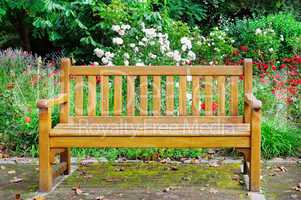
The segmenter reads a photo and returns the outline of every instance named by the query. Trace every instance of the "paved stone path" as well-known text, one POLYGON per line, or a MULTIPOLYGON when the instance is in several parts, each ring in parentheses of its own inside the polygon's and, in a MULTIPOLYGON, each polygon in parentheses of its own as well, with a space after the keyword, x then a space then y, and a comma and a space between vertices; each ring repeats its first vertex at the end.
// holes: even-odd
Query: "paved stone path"
MULTIPOLYGON (((128 199, 132 200, 139 199, 173 199, 178 200, 187 199, 191 200, 198 199, 226 200, 251 199, 262 199, 264 193, 265 199, 278 200, 301 199, 301 192, 293 188, 298 186, 301 181, 301 166, 297 164, 266 164, 263 168, 263 185, 261 194, 248 193, 244 185, 239 163, 235 162, 234 163, 213 165, 207 164, 182 164, 174 163, 170 164, 152 163, 112 163, 90 164, 79 165, 73 174, 61 181, 55 190, 43 197, 48 200, 65 199, 105 199, 109 200, 118 199, 128 199)), ((14 199, 16 194, 21 194, 22 199, 28 199, 41 194, 37 194, 38 170, 36 164, 8 164, 0 163, 0 199, 14 199)))

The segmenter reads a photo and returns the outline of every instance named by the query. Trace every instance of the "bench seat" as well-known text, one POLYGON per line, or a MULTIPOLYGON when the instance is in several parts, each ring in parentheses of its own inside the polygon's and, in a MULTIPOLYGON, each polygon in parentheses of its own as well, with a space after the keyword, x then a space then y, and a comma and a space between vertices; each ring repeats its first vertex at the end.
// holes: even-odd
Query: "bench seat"
POLYGON ((232 123, 218 124, 212 123, 192 124, 186 123, 182 124, 174 123, 165 124, 149 123, 120 123, 100 124, 96 123, 92 124, 78 123, 60 123, 55 126, 50 132, 50 136, 97 136, 101 137, 108 136, 122 136, 126 137, 139 136, 182 136, 250 136, 250 123, 232 123))

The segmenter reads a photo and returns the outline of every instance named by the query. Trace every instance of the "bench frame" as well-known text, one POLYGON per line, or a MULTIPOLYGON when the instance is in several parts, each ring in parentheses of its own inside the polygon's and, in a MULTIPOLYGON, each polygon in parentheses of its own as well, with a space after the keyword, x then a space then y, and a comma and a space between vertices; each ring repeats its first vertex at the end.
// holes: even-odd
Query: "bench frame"
MULTIPOLYGON (((37 105, 39 109, 39 167, 40 171, 39 188, 41 192, 47 192, 51 190, 54 178, 62 174, 70 174, 71 160, 70 148, 73 147, 176 147, 187 148, 191 147, 195 148, 200 147, 234 147, 244 155, 244 172, 249 174, 250 182, 249 190, 254 191, 259 191, 260 187, 260 140, 261 128, 260 124, 261 118, 261 102, 252 95, 252 59, 245 59, 243 71, 244 79, 244 90, 245 94, 244 103, 244 123, 250 123, 251 127, 251 132, 250 136, 240 136, 232 137, 228 136, 220 137, 211 136, 195 137, 188 136, 174 137, 162 137, 158 136, 136 137, 88 137, 50 137, 50 132, 52 128, 51 115, 51 110, 54 105, 60 105, 60 123, 67 123, 70 121, 69 116, 69 74, 83 75, 87 73, 94 76, 97 72, 92 68, 87 71, 80 69, 70 68, 72 67, 70 59, 64 58, 61 63, 61 94, 53 99, 45 100, 45 99, 38 101, 37 105), (52 165, 55 165, 55 155, 60 154, 60 162, 57 170, 53 170, 52 165)), ((210 75, 221 72, 218 66, 216 68, 212 67, 208 68, 207 73, 210 75)), ((187 67, 179 67, 178 73, 187 73, 187 67)), ((162 72, 152 68, 152 74, 162 75, 162 72)), ((229 67, 228 73, 232 73, 237 74, 238 72, 229 67)), ((204 116, 200 116, 209 121, 210 117, 204 116)), ((167 70, 163 73, 168 74, 170 70, 167 70)), ((128 73, 132 73, 129 67, 128 73)), ((205 70, 199 73, 204 74, 205 70)))

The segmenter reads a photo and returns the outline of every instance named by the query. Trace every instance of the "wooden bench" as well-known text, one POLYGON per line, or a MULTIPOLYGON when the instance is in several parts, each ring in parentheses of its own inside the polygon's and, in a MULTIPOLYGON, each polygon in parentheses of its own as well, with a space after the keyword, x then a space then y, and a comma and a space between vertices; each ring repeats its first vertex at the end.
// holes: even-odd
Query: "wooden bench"
POLYGON ((39 123, 40 175, 40 191, 48 191, 52 189, 53 178, 63 173, 66 174, 70 173, 70 147, 156 147, 195 148, 206 147, 213 148, 218 147, 235 148, 244 154, 246 171, 250 174, 250 190, 258 192, 260 185, 260 131, 261 103, 252 94, 252 63, 251 59, 245 59, 244 66, 161 66, 139 67, 132 66, 128 67, 86 66, 72 66, 69 58, 63 58, 61 64, 61 93, 58 97, 48 100, 40 100, 38 104, 40 121, 39 123), (54 105, 60 105, 60 122, 52 128, 51 117, 51 110, 54 105), (60 154, 60 162, 57 170, 52 169, 56 154, 60 154), (69 116, 70 110, 73 111, 74 115, 69 116), (240 113, 239 105, 242 105, 240 113), (240 80, 243 75, 243 81, 240 80))

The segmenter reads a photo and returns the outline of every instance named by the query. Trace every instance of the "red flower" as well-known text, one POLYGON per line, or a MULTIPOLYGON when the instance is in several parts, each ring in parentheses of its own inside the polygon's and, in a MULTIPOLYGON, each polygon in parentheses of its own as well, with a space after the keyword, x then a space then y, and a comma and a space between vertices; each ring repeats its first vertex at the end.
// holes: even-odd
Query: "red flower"
POLYGON ((241 51, 246 52, 249 50, 247 46, 241 45, 240 48, 241 51))
MULTIPOLYGON (((213 112, 217 111, 218 105, 216 102, 213 102, 212 105, 212 110, 213 112)), ((201 109, 204 110, 205 110, 205 103, 201 103, 201 109)))
POLYGON ((218 105, 216 102, 213 102, 212 105, 212 110, 213 112, 217 111, 218 105))
POLYGON ((276 71, 277 69, 275 65, 271 65, 273 66, 271 67, 273 71, 276 71))
POLYGON ((239 78, 240 80, 244 80, 244 75, 240 75, 239 78))
POLYGON ((285 64, 281 64, 279 68, 282 69, 286 67, 286 65, 285 64))
POLYGON ((205 103, 201 103, 201 109, 204 110, 205 110, 205 103))
POLYGON ((26 124, 27 123, 30 123, 31 122, 31 118, 27 116, 26 116, 24 120, 26 124))

